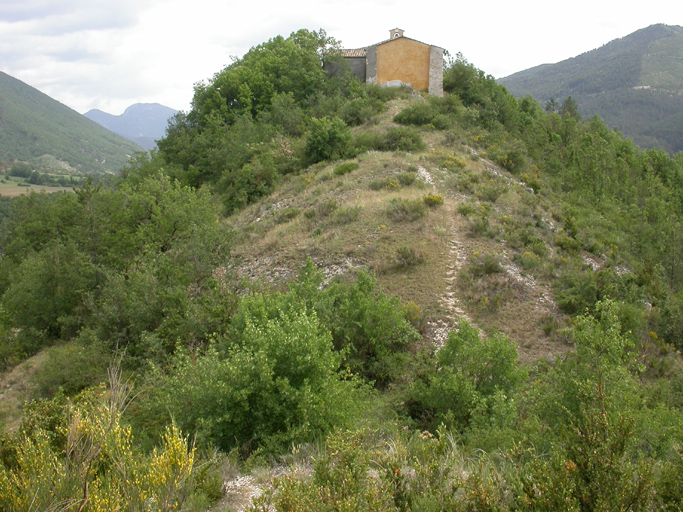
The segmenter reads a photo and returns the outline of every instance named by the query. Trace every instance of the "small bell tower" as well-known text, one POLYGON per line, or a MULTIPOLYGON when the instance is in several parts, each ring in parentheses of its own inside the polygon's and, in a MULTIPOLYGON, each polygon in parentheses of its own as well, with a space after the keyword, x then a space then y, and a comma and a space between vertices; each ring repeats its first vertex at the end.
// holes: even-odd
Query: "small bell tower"
POLYGON ((404 30, 397 28, 390 30, 390 39, 396 39, 402 37, 403 37, 404 30))

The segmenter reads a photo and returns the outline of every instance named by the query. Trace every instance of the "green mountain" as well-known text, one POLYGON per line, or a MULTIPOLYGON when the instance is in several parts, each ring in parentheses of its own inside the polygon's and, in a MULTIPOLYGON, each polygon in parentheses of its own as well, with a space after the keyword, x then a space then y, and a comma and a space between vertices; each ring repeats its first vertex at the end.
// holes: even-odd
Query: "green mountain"
POLYGON ((543 103, 553 99, 559 102, 570 96, 577 102, 581 114, 587 116, 600 115, 609 127, 615 127, 643 148, 651 148, 660 146, 670 152, 683 151, 683 27, 658 24, 637 31, 623 38, 615 40, 597 49, 555 64, 544 64, 497 80, 516 96, 531 95, 543 103))
POLYGON ((109 131, 32 87, 4 73, 0 73, 0 160, 9 163, 17 161, 26 162, 39 169, 46 169, 45 161, 63 168, 70 168, 82 172, 114 172, 121 168, 132 154, 143 149, 136 144, 109 131))

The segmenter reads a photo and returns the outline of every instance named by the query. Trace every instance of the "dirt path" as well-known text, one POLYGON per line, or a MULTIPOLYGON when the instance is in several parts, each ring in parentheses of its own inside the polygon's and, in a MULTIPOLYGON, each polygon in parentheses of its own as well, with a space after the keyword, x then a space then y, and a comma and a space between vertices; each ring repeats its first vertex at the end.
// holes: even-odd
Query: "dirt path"
POLYGON ((14 430, 18 427, 21 420, 23 405, 31 397, 32 386, 30 382, 30 377, 38 371, 47 357, 47 353, 43 351, 19 364, 7 372, 0 373, 0 421, 3 422, 5 430, 10 431, 14 430))
MULTIPOLYGON (((448 225, 448 263, 445 280, 447 284, 447 290, 439 299, 439 304, 444 313, 441 318, 428 322, 429 330, 434 343, 439 347, 444 345, 449 332, 458 327, 458 318, 465 318, 468 322, 473 323, 463 308, 457 288, 457 283, 460 271, 466 263, 467 257, 463 249, 464 245, 461 236, 461 229, 457 224, 453 204, 447 200, 444 205, 447 211, 448 225)), ((425 167, 419 167, 417 173, 419 178, 431 186, 434 193, 438 192, 434 177, 425 167)))

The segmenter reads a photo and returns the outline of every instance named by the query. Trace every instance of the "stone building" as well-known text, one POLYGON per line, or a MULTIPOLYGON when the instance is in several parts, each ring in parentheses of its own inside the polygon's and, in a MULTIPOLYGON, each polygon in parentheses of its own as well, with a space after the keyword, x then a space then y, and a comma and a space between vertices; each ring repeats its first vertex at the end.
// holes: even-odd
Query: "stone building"
POLYGON ((436 46, 432 46, 404 36, 404 31, 398 28, 390 30, 390 39, 359 49, 345 49, 341 51, 343 65, 336 63, 326 63, 325 68, 332 74, 338 73, 342 67, 347 69, 362 80, 369 84, 407 84, 418 90, 424 90, 434 95, 443 96, 443 59, 444 49, 436 46))

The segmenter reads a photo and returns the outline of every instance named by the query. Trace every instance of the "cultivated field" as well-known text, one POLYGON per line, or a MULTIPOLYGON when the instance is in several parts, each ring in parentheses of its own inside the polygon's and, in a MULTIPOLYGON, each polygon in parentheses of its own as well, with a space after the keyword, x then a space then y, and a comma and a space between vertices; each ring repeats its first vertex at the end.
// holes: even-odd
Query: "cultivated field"
POLYGON ((8 180, 4 183, 0 183, 0 196, 8 196, 12 197, 27 193, 32 190, 38 192, 43 192, 50 193, 63 191, 70 192, 74 189, 70 187, 56 187, 41 185, 21 185, 16 181, 8 180))

